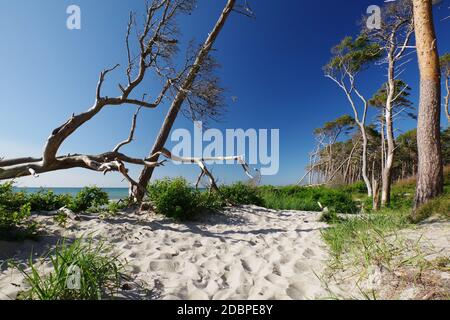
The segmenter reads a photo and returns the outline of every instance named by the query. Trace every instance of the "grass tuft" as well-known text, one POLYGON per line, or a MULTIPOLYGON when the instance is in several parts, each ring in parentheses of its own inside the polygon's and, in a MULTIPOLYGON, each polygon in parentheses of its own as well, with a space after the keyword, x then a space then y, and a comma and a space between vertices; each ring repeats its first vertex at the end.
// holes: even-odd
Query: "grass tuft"
MULTIPOLYGON (((123 267, 119 262, 118 257, 110 254, 110 248, 106 247, 104 243, 94 244, 93 240, 84 241, 81 237, 70 244, 65 241, 59 243, 56 248, 43 257, 43 260, 50 260, 52 271, 47 274, 40 272, 37 265, 32 260, 31 256, 29 260, 29 265, 25 268, 18 264, 13 262, 13 264, 25 277, 30 289, 20 294, 18 298, 28 300, 99 300, 105 298, 114 296, 119 287, 120 277, 120 272, 123 267), (72 278, 74 268, 79 268, 80 272, 79 288, 68 285, 72 278)), ((75 279, 74 284, 79 283, 75 279)))
POLYGON ((448 220, 450 219, 450 194, 446 194, 438 198, 434 199, 427 203, 422 206, 415 211, 411 217, 411 222, 418 223, 430 217, 434 216, 448 220))
POLYGON ((338 220, 334 220, 335 223, 329 228, 322 232, 323 238, 329 246, 331 252, 334 258, 335 262, 340 263, 343 255, 348 254, 354 261, 359 260, 360 264, 367 267, 373 264, 377 265, 381 263, 388 267, 395 253, 392 247, 389 243, 388 236, 400 229, 409 226, 407 210, 402 212, 386 210, 379 213, 366 215, 361 217, 357 217, 338 220))

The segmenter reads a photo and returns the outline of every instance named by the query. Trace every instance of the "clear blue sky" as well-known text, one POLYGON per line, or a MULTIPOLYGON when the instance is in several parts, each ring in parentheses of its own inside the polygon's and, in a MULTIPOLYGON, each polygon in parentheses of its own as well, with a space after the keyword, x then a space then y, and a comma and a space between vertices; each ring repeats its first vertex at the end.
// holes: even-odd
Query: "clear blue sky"
MULTIPOLYGON (((331 47, 346 35, 356 35, 359 31, 357 22, 371 4, 382 4, 382 0, 309 1, 287 0, 281 1, 255 0, 250 2, 257 18, 251 19, 235 14, 231 17, 215 46, 222 68, 219 73, 227 93, 228 111, 223 121, 210 126, 224 130, 228 128, 280 128, 280 170, 278 175, 264 178, 263 184, 292 184, 303 174, 308 152, 313 148, 312 130, 324 123, 350 111, 342 94, 330 80, 324 78, 321 67, 329 60, 331 47), (238 97, 236 104, 231 101, 232 95, 238 97)), ((84 111, 92 105, 99 72, 106 67, 126 62, 126 54, 123 41, 129 10, 142 12, 144 0, 71 0, 17 0, 11 1, 1 0, 0 8, 0 156, 39 156, 46 139, 54 128, 65 121, 73 113, 84 111), (82 12, 82 30, 69 31, 66 27, 66 8, 71 4, 80 5, 82 12)), ((100 153, 108 150, 127 136, 134 107, 108 108, 69 139, 61 149, 61 153, 100 153)), ((126 186, 119 175, 111 174, 105 177, 85 170, 72 170, 44 175, 38 179, 28 178, 19 181, 22 186, 79 186, 89 184, 104 186, 126 186)), ((195 38, 199 42, 204 40, 223 7, 225 0, 199 0, 198 9, 190 16, 181 18, 181 28, 185 39, 195 38)), ((157 110, 144 110, 140 116, 135 142, 125 149, 128 154, 143 157, 149 152, 168 106, 164 105, 157 110)), ((450 21, 439 21, 449 14, 448 1, 444 1, 442 8, 435 11, 440 53, 450 51, 450 21)), ((385 80, 383 68, 373 67, 361 80, 362 91, 369 97, 385 80)), ((183 175, 193 182, 198 173, 197 167, 169 165, 157 170, 156 177, 183 175)), ((215 166, 214 171, 222 183, 246 179, 239 168, 230 166, 215 166)), ((417 102, 418 84, 417 64, 413 60, 403 77, 413 89, 412 100, 417 102)), ((124 73, 122 69, 109 78, 107 92, 114 96, 117 82, 124 73)), ((188 120, 179 117, 176 128, 193 128, 188 120)), ((412 129, 415 125, 413 121, 402 121, 400 130, 412 129)), ((157 83, 150 76, 144 83, 151 89, 157 83)), ((132 174, 137 175, 140 168, 132 168, 132 174)))

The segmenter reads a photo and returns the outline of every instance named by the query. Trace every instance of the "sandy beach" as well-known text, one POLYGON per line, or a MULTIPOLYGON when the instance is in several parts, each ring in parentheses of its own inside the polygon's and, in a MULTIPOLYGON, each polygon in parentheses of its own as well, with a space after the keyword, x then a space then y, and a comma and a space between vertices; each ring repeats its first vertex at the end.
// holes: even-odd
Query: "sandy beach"
MULTIPOLYGON (((193 222, 180 224, 162 217, 151 214, 140 215, 127 213, 105 220, 82 215, 81 221, 72 221, 66 230, 57 226, 51 217, 37 217, 50 236, 42 236, 38 242, 8 243, 0 241, 0 261, 10 258, 25 262, 33 251, 35 258, 45 253, 62 237, 72 238, 90 234, 96 239, 106 241, 126 264, 127 277, 119 297, 127 299, 254 299, 315 299, 328 297, 318 277, 326 266, 328 255, 326 246, 321 238, 321 230, 328 225, 319 221, 320 213, 292 211, 277 211, 251 206, 226 209, 223 214, 206 215, 203 219, 193 222)), ((0 275, 0 299, 15 299, 18 293, 26 289, 26 284, 21 274, 3 264, 0 275)), ((45 264, 40 268, 45 272, 49 266, 45 264)))

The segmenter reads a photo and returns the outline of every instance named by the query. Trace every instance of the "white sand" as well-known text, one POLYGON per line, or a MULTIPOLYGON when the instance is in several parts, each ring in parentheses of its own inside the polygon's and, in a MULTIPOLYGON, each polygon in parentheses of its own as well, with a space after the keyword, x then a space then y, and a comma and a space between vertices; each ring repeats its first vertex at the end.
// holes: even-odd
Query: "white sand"
MULTIPOLYGON (((327 293, 316 275, 320 275, 324 269, 328 258, 327 249, 321 238, 320 230, 327 225, 318 221, 320 214, 294 211, 276 211, 251 206, 229 209, 223 214, 211 215, 196 223, 178 224, 170 220, 149 215, 141 216, 130 214, 117 216, 106 221, 86 218, 74 224, 68 231, 55 226, 52 218, 39 218, 50 233, 59 232, 68 237, 80 236, 84 234, 94 232, 96 238, 102 238, 112 245, 123 261, 127 261, 128 274, 132 277, 132 290, 122 292, 123 298, 180 299, 310 299, 326 297, 327 293)), ((0 242, 0 260, 15 256, 18 260, 29 258, 32 247, 36 255, 42 254, 58 240, 59 236, 47 236, 38 242, 12 243, 0 242)), ((0 299, 15 299, 18 292, 25 288, 23 278, 18 272, 4 265, 0 269, 0 299)))

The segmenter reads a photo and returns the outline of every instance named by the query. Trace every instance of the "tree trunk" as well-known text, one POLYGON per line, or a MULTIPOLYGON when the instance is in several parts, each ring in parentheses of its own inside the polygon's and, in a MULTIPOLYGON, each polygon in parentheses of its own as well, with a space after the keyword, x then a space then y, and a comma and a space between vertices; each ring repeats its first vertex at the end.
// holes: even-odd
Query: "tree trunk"
MULTIPOLYGON (((179 112, 186 98, 188 92, 191 88, 205 59, 211 51, 213 45, 231 13, 236 1, 234 0, 228 0, 228 1, 219 19, 200 50, 194 63, 189 72, 185 80, 177 94, 167 114, 151 152, 150 153, 150 157, 163 149, 165 145, 179 112)), ((144 168, 140 175, 138 183, 145 190, 153 174, 153 168, 144 168)), ((145 195, 141 188, 136 188, 132 191, 137 201, 141 202, 145 195)), ((158 156, 154 157, 155 161, 160 157, 158 156)))
POLYGON ((367 165, 367 154, 368 140, 366 130, 364 124, 359 123, 358 125, 359 125, 361 132, 363 140, 362 149, 363 154, 362 155, 362 176, 367 188, 368 196, 370 197, 373 195, 372 190, 371 181, 369 180, 367 172, 368 172, 367 165))
POLYGON ((382 186, 381 203, 382 207, 388 206, 390 202, 390 198, 392 179, 392 169, 394 160, 395 144, 393 125, 393 110, 394 96, 396 91, 396 87, 394 75, 394 70, 395 66, 393 60, 393 52, 390 52, 388 59, 389 59, 388 76, 388 88, 386 105, 385 112, 386 137, 387 143, 387 150, 385 163, 382 174, 382 186))
POLYGON ((420 97, 417 132, 418 158, 418 171, 415 203, 414 208, 416 209, 421 205, 439 195, 443 192, 443 172, 441 148, 440 133, 441 90, 440 81, 439 59, 437 48, 432 12, 432 0, 413 0, 416 39, 420 76, 420 97))
POLYGON ((372 193, 373 191, 372 207, 373 211, 379 211, 380 208, 379 203, 380 205, 379 198, 379 182, 375 175, 375 160, 372 164, 372 193))
MULTIPOLYGON (((353 155, 355 151, 359 144, 359 141, 357 141, 353 146, 348 158, 348 160, 346 168, 343 174, 343 177, 344 183, 350 184, 349 172, 352 162, 353 155)), ((351 176, 351 173, 350 174, 351 176)))

